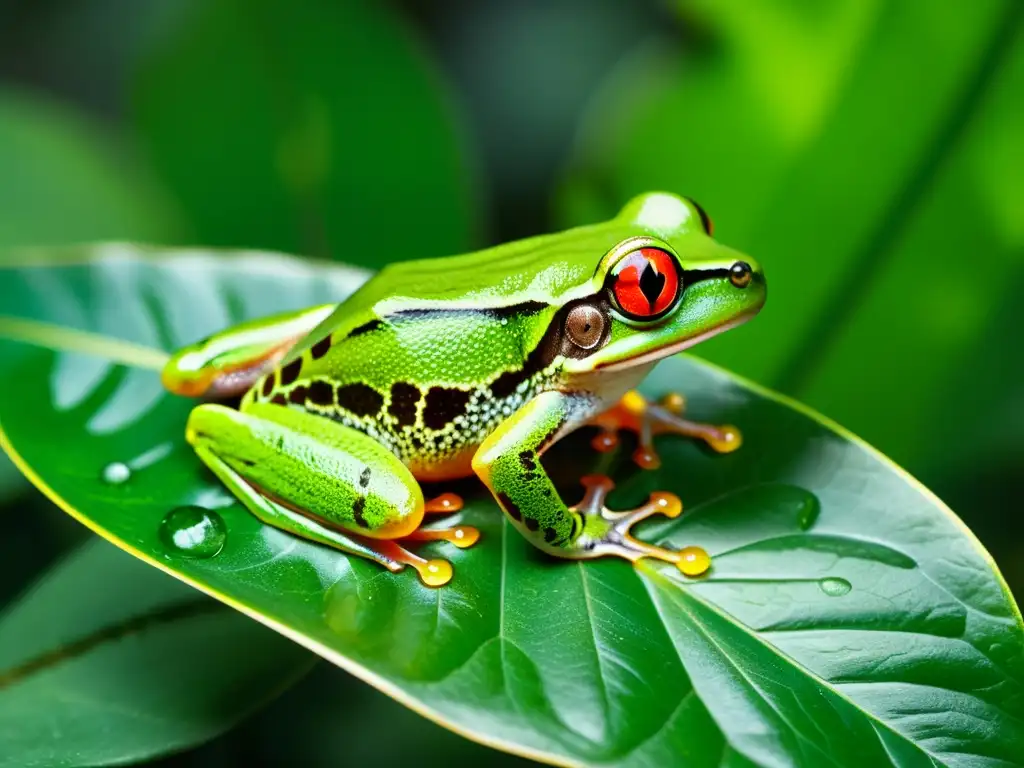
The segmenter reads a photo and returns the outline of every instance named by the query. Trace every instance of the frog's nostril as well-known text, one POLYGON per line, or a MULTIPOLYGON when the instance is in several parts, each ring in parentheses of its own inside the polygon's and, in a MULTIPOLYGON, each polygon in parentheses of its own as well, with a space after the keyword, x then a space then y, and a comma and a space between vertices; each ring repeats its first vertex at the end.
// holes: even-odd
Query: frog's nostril
POLYGON ((730 274, 730 279, 733 285, 739 288, 744 288, 751 282, 752 276, 752 270, 749 264, 743 261, 736 261, 729 270, 730 274))

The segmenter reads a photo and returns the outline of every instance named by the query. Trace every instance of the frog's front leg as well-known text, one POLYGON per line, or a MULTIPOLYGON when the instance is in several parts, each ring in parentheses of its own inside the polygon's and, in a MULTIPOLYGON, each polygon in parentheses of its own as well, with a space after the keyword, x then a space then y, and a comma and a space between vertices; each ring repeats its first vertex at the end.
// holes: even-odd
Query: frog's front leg
POLYGON ((503 423, 481 446, 473 460, 473 469, 492 492, 506 514, 518 530, 537 547, 560 558, 585 559, 611 555, 635 561, 643 557, 651 557, 673 563, 685 574, 695 576, 706 570, 709 564, 702 550, 690 547, 678 552, 642 542, 631 536, 631 526, 655 514, 676 517, 683 507, 678 498, 671 493, 653 493, 647 502, 634 510, 619 512, 608 510, 603 501, 614 485, 608 477, 599 476, 582 478, 587 493, 579 504, 570 508, 562 501, 539 460, 539 456, 565 432, 575 425, 574 412, 580 408, 573 395, 547 391, 537 396, 503 423))
MULTIPOLYGON (((437 587, 451 579, 452 569, 446 560, 426 560, 402 548, 395 540, 405 537, 429 539, 416 533, 426 511, 456 511, 462 502, 448 493, 436 502, 425 502, 418 484, 407 468, 387 449, 364 434, 327 419, 295 409, 268 403, 254 403, 243 412, 213 404, 203 404, 191 412, 185 436, 200 458, 250 511, 264 523, 313 541, 375 561, 395 572, 412 565, 426 584, 437 587)), ((463 546, 476 540, 476 530, 463 526, 462 535, 440 536, 463 546)))
POLYGON ((729 453, 739 448, 742 442, 741 433, 734 425, 714 425, 685 420, 682 416, 685 409, 685 399, 679 394, 669 394, 656 403, 649 400, 633 389, 625 394, 615 406, 593 418, 588 423, 602 430, 592 439, 592 446, 603 453, 612 450, 618 445, 618 431, 629 430, 638 435, 638 445, 633 454, 634 461, 644 469, 657 469, 660 465, 660 459, 654 448, 653 439, 656 435, 670 433, 703 440, 716 452, 729 453))

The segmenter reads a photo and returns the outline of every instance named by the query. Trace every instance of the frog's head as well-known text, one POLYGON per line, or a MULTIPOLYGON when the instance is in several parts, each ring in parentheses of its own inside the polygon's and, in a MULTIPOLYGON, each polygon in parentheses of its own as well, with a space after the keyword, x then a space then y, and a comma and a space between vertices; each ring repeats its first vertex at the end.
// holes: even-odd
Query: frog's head
POLYGON ((567 374, 617 370, 652 362, 680 351, 754 317, 766 301, 766 282, 758 262, 711 239, 711 219, 692 201, 667 193, 649 193, 631 200, 614 221, 623 238, 599 260, 591 285, 599 290, 569 303, 561 311, 563 350, 567 374))

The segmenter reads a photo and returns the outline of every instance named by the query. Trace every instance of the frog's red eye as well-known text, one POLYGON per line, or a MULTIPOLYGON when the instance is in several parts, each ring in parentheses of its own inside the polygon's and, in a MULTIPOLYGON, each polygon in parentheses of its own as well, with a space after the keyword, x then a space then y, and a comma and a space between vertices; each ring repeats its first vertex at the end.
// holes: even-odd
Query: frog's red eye
POLYGON ((667 251, 650 247, 630 252, 616 264, 610 275, 610 286, 616 305, 627 316, 638 319, 649 319, 659 316, 673 305, 680 292, 680 272, 675 260, 667 251))

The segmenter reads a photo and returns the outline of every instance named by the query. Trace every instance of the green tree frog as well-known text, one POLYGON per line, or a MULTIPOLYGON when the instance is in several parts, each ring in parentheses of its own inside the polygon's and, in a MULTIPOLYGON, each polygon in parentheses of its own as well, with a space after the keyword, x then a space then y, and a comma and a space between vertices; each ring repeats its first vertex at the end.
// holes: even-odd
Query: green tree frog
POLYGON ((426 514, 458 510, 462 501, 451 492, 426 501, 418 481, 440 482, 476 474, 489 489, 512 525, 539 549, 561 558, 659 558, 695 576, 708 566, 697 547, 678 552, 645 543, 630 535, 631 526, 653 514, 678 515, 682 504, 673 494, 655 493, 639 509, 612 512, 603 503, 613 483, 604 476, 585 476, 583 500, 570 507, 559 497, 539 458, 558 439, 586 423, 599 426, 595 448, 611 450, 621 428, 639 432, 638 464, 657 466, 652 435, 669 432, 701 439, 720 452, 739 446, 738 430, 683 420, 681 396, 649 403, 634 389, 656 362, 755 316, 766 299, 766 283, 757 262, 712 240, 710 220, 694 202, 668 193, 647 193, 632 200, 610 221, 514 242, 465 255, 392 264, 375 275, 344 302, 240 324, 175 353, 163 371, 163 384, 174 393, 211 399, 242 395, 237 409, 209 401, 194 407, 185 435, 199 457, 250 512, 272 527, 375 561, 394 572, 412 565, 426 585, 440 586, 453 576, 448 560, 420 558, 404 545, 437 538, 468 547, 479 537, 473 528, 420 529, 426 514))

